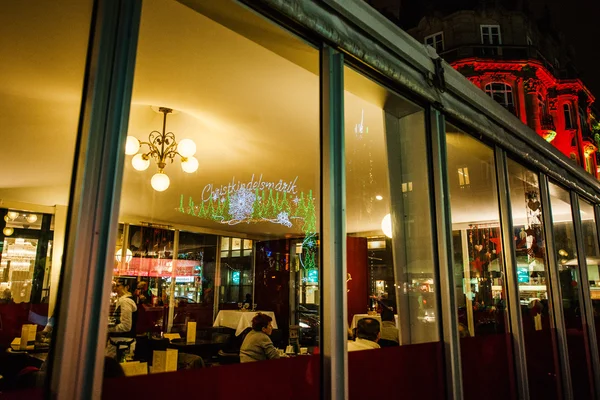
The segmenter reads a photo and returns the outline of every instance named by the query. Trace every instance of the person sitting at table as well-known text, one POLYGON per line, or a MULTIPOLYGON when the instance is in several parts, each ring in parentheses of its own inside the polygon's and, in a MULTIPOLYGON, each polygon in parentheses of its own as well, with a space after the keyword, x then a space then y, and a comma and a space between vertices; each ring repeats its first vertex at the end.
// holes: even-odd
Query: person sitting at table
POLYGON ((242 344, 240 351, 240 363, 259 361, 270 359, 276 359, 280 358, 279 352, 269 337, 273 331, 272 318, 266 314, 258 313, 252 320, 252 329, 246 336, 242 344))
POLYGON ((131 349, 133 343, 135 339, 136 333, 137 307, 132 295, 129 291, 129 286, 124 279, 118 279, 115 283, 115 290, 118 297, 116 303, 114 311, 110 314, 110 319, 113 323, 109 325, 109 341, 105 355, 112 357, 117 357, 117 347, 119 347, 119 343, 123 343, 131 349))
POLYGON ((381 321, 382 319, 380 341, 377 343, 382 347, 390 347, 399 345, 399 331, 396 326, 394 314, 392 308, 387 306, 381 310, 381 321))
POLYGON ((356 331, 356 337, 355 341, 348 341, 348 351, 356 351, 380 348, 378 342, 380 338, 380 324, 378 320, 374 318, 363 318, 358 321, 356 331))
POLYGON ((141 304, 152 305, 152 300, 153 296, 152 292, 148 288, 148 283, 145 281, 139 281, 135 292, 135 296, 136 304, 141 304))

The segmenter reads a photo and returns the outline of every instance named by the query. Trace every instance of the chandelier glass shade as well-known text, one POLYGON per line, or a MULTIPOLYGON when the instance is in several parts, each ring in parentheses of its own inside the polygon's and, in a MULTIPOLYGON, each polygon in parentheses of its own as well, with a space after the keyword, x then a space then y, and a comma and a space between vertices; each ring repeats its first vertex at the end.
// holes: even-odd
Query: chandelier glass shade
POLYGON ((166 125, 167 115, 174 110, 164 107, 160 107, 158 111, 164 114, 162 132, 156 131, 152 131, 149 135, 147 142, 139 140, 132 136, 128 136, 126 141, 125 154, 135 156, 131 159, 133 168, 139 171, 144 171, 149 168, 152 159, 157 165, 158 171, 151 179, 151 184, 154 190, 161 192, 166 190, 170 184, 170 179, 164 172, 167 163, 172 163, 178 157, 180 158, 182 170, 187 173, 192 173, 198 170, 198 161, 194 156, 197 150, 196 145, 191 139, 184 139, 177 143, 174 132, 166 132, 166 125))

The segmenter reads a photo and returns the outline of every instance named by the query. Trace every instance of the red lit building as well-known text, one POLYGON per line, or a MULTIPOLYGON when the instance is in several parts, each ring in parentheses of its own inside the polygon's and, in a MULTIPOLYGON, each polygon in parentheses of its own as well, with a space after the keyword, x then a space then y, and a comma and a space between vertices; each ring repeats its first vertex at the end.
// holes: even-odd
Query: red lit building
POLYGON ((578 77, 578 73, 573 66, 573 55, 562 35, 556 32, 546 11, 534 12, 543 8, 530 2, 526 6, 520 1, 505 2, 502 7, 496 2, 481 0, 465 0, 448 3, 433 0, 405 5, 398 1, 381 1, 368 1, 390 18, 394 19, 418 40, 435 48, 438 54, 475 84, 548 141, 594 176, 598 177, 597 143, 594 137, 594 128, 597 124, 592 108, 595 97, 578 77))

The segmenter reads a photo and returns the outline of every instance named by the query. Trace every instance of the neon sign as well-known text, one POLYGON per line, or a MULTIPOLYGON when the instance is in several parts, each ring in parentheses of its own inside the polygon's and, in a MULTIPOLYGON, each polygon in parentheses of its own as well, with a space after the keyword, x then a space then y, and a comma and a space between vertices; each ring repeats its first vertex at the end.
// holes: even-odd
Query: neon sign
POLYGON ((197 203, 190 195, 186 204, 184 195, 180 195, 180 203, 176 210, 181 213, 216 222, 221 224, 232 225, 256 223, 271 223, 291 228, 295 226, 301 229, 305 236, 301 246, 305 249, 300 258, 301 263, 304 268, 315 268, 317 243, 315 199, 311 190, 306 193, 297 189, 297 176, 289 181, 263 181, 262 173, 256 181, 254 174, 248 182, 236 181, 234 177, 230 184, 217 186, 209 184, 204 187, 202 193, 202 197, 197 203))

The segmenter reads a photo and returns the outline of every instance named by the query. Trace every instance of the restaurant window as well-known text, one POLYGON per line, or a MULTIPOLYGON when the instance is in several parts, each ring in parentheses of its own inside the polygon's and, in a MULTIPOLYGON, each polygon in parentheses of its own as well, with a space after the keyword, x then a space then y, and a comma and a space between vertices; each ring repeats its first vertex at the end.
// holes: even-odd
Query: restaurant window
POLYGON ((510 334, 508 319, 504 255, 501 243, 496 175, 488 171, 494 171, 494 150, 490 147, 450 124, 446 124, 448 170, 452 171, 462 164, 487 166, 470 170, 470 187, 465 189, 460 186, 458 181, 451 179, 449 187, 453 237, 453 267, 455 279, 455 292, 458 310, 463 386, 466 398, 476 398, 483 388, 492 385, 499 390, 498 399, 511 397, 511 378, 512 372, 510 334))
POLYGON ((551 320, 553 313, 553 306, 549 292, 550 279, 548 271, 543 218, 542 211, 546 204, 542 204, 538 176, 539 175, 509 158, 507 164, 513 227, 513 232, 516 266, 516 275, 518 283, 522 322, 530 393, 532 398, 557 398, 558 388, 558 367, 555 363, 556 349, 554 332, 551 320))
POLYGON ((442 32, 438 32, 432 35, 426 36, 424 41, 426 45, 432 46, 438 53, 440 53, 444 51, 444 35, 443 30, 442 32))
POLYGON ((442 358, 440 352, 437 268, 433 248, 432 214, 430 199, 428 149, 425 131, 425 114, 424 110, 355 71, 350 67, 344 67, 344 86, 346 186, 347 311, 349 363, 349 397, 371 398, 372 384, 376 384, 381 397, 398 395, 395 385, 377 385, 379 377, 372 373, 374 364, 385 371, 386 382, 407 382, 402 393, 408 397, 417 397, 423 388, 407 384, 418 379, 432 383, 427 389, 434 397, 444 392, 439 383, 443 372, 434 363, 442 358))
POLYGON ((4 144, 0 149, 3 171, 0 177, 0 344, 0 391, 5 393, 11 390, 43 386, 49 368, 45 360, 55 343, 51 343, 52 331, 57 326, 56 313, 61 299, 58 294, 65 240, 70 187, 72 179, 92 10, 92 1, 75 2, 60 0, 53 2, 12 2, 4 4, 0 19, 0 39, 4 61, 0 67, 0 75, 4 77, 0 86, 0 101, 4 111, 0 117, 5 136, 4 144))
MULTIPOLYGON (((286 382, 290 375, 304 383, 295 398, 313 398, 319 394, 319 356, 296 357, 300 354, 319 354, 320 314, 319 214, 320 190, 319 51, 254 13, 231 2, 200 1, 189 7, 179 2, 147 2, 143 4, 136 61, 119 216, 127 239, 120 252, 131 255, 115 261, 115 305, 109 319, 106 355, 119 362, 127 376, 211 366, 212 374, 199 369, 193 379, 177 384, 190 392, 201 387, 207 397, 214 386, 214 373, 229 376, 228 364, 246 364, 244 373, 235 373, 236 384, 217 388, 219 398, 243 397, 246 388, 266 373, 273 382, 286 382), (123 313, 136 316, 132 324, 123 324, 123 313), (158 158, 163 149, 177 151, 158 158)), ((141 396, 171 395, 170 374, 153 376, 163 384, 137 388, 141 396)), ((128 384, 105 380, 105 394, 128 384)))
POLYGON ((585 320, 585 311, 581 286, 580 265, 578 261, 574 226, 572 214, 570 192, 550 182, 549 187, 552 215, 552 229, 558 267, 558 274, 567 342, 572 386, 575 399, 587 399, 593 397, 593 389, 591 385, 591 362, 587 340, 587 330, 585 320))
POLYGON ((580 197, 579 202, 583 236, 582 237, 585 254, 585 262, 587 270, 587 274, 589 285, 594 318, 593 322, 595 327, 597 343, 600 343, 600 251, 598 234, 597 230, 596 219, 594 211, 595 206, 591 203, 585 200, 580 197))
POLYGON ((485 92, 497 102, 506 108, 510 111, 514 113, 515 111, 513 93, 512 87, 504 83, 498 82, 493 82, 485 85, 485 92))

